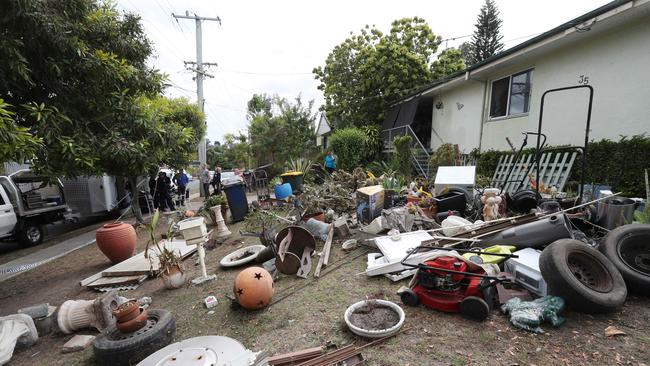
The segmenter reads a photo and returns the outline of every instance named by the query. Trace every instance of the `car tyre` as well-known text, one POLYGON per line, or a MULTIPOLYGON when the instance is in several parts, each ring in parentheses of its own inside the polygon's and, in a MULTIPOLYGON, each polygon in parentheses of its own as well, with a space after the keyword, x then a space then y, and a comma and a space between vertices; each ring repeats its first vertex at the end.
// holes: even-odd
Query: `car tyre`
POLYGON ((175 321, 172 315, 169 311, 160 309, 148 310, 148 317, 147 322, 144 327, 134 332, 128 333, 122 333, 117 328, 113 327, 104 333, 98 336, 93 343, 93 349, 96 361, 101 362, 102 364, 114 366, 135 364, 156 351, 170 344, 172 341, 176 331, 176 326, 175 321))
POLYGON ((35 223, 28 222, 24 224, 24 226, 18 230, 17 235, 17 240, 22 246, 26 247, 30 247, 42 243, 44 236, 44 231, 42 226, 35 223))
POLYGON ((643 294, 648 294, 650 291, 650 224, 631 224, 619 227, 609 232, 600 244, 599 249, 616 267, 620 272, 630 290, 643 294))
POLYGON ((539 265, 542 275, 548 286, 550 294, 562 297, 570 308, 577 311, 588 313, 604 313, 614 311, 624 303, 627 295, 627 290, 624 280, 617 268, 601 253, 595 249, 579 241, 571 239, 561 239, 554 242, 545 248, 539 258, 539 265))

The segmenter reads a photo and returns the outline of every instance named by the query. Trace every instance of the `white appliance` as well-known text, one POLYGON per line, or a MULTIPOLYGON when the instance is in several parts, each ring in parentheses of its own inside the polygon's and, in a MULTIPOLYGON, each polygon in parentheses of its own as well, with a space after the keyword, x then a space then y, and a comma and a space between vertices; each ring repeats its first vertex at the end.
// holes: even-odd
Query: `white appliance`
POLYGON ((527 289, 540 297, 548 295, 547 285, 542 276, 539 267, 539 259, 541 251, 530 248, 526 248, 515 252, 513 254, 518 256, 518 258, 511 258, 505 261, 504 266, 504 271, 513 275, 516 283, 527 289))

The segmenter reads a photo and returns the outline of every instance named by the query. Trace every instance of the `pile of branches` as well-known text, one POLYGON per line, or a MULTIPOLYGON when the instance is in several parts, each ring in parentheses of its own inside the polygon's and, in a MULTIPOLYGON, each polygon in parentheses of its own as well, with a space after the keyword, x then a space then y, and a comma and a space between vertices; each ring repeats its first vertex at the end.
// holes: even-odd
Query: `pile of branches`
MULTIPOLYGON (((306 184, 303 185, 303 192, 300 197, 301 206, 309 213, 326 212, 329 208, 338 213, 347 213, 354 212, 356 206, 355 201, 351 194, 353 191, 353 184, 352 180, 342 181, 333 178, 325 180, 322 184, 318 185, 306 184)), ((333 174, 342 177, 344 174, 349 175, 349 173, 341 172, 340 174, 338 171, 333 174)))

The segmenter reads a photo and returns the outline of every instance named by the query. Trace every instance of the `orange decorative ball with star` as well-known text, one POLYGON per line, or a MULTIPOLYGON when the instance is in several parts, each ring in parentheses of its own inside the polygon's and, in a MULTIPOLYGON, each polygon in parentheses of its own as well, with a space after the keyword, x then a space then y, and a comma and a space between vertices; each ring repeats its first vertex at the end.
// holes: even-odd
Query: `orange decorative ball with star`
POLYGON ((261 309, 269 304, 274 291, 273 284, 273 280, 271 274, 263 268, 259 267, 250 267, 240 272, 235 279, 234 284, 234 294, 239 304, 246 309, 252 310, 261 309))

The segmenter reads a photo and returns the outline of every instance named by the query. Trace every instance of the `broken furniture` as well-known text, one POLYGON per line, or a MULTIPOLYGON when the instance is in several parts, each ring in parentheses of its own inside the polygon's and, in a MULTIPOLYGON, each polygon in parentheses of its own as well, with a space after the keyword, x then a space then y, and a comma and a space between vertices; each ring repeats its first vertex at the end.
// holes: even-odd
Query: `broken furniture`
MULTIPOLYGON (((398 240, 393 240, 390 236, 386 236, 374 238, 374 242, 381 253, 369 253, 368 256, 367 268, 365 274, 369 276, 379 275, 404 271, 410 268, 401 263, 405 256, 419 246, 423 241, 434 240, 433 236, 424 231, 414 231, 405 233, 399 234, 398 240)), ((408 263, 413 264, 420 263, 420 257, 426 256, 426 253, 419 253, 410 257, 408 263)))
MULTIPOLYGON (((158 253, 156 246, 152 246, 148 252, 149 258, 144 258, 144 252, 141 252, 134 256, 124 261, 110 267, 79 282, 82 286, 95 289, 112 289, 136 287, 149 276, 156 276, 160 271, 160 265, 157 257, 158 253)), ((181 239, 174 239, 172 240, 163 240, 159 244, 162 248, 163 244, 168 250, 173 251, 180 254, 180 258, 185 259, 197 250, 197 245, 187 245, 185 240, 181 239)))
POLYGON ((273 281, 271 274, 263 268, 259 267, 250 267, 243 270, 236 276, 233 287, 234 294, 237 301, 242 307, 251 310, 261 309, 269 304, 274 292, 273 281))
POLYGON ((238 341, 229 337, 212 335, 191 338, 170 344, 150 355, 136 365, 141 366, 155 366, 173 364, 181 365, 240 366, 262 366, 268 364, 262 352, 254 352, 246 348, 238 341))
MULTIPOLYGON (((217 278, 215 274, 208 275, 205 263, 205 250, 203 245, 208 238, 207 229, 203 217, 192 217, 181 221, 177 224, 180 232, 181 232, 187 243, 196 244, 197 246, 199 260, 198 260, 201 270, 201 276, 198 277, 192 280, 193 285, 200 284, 217 278)), ((221 232, 222 237, 229 235, 231 234, 225 226, 223 218, 221 215, 221 205, 216 205, 212 207, 216 220, 218 228, 221 232)), ((183 280, 179 287, 184 284, 184 277, 183 280)))
POLYGON ((63 333, 70 334, 76 330, 91 327, 95 328, 101 332, 115 324, 115 319, 111 311, 118 306, 118 296, 115 290, 93 300, 66 300, 59 308, 57 318, 58 327, 63 333))
POLYGON ((536 333, 544 333, 543 329, 538 326, 546 320, 556 327, 560 325, 564 322, 564 318, 558 315, 564 310, 564 300, 556 296, 545 296, 532 301, 523 301, 519 298, 513 298, 501 306, 501 311, 510 316, 510 322, 516 327, 536 333))
MULTIPOLYGON (((496 299, 495 284, 508 280, 503 277, 498 277, 499 267, 493 264, 481 265, 470 261, 460 255, 458 251, 437 250, 429 253, 422 263, 414 265, 408 263, 408 258, 419 251, 431 250, 420 246, 407 255, 402 262, 406 266, 418 269, 408 288, 399 295, 403 303, 410 306, 417 306, 420 302, 427 307, 446 312, 459 313, 465 317, 480 321, 486 319, 492 309, 496 299)), ((508 258, 514 255, 490 253, 508 258)))
POLYGON ((0 318, 0 365, 3 365, 10 361, 15 347, 27 347, 33 345, 38 339, 38 334, 32 318, 26 314, 15 314, 1 317, 0 318))
POLYGON ((405 314, 402 308, 398 305, 392 302, 379 299, 371 299, 357 302, 348 307, 344 314, 344 320, 350 331, 357 335, 368 338, 377 338, 388 337, 398 333, 405 321, 405 314), (379 330, 382 326, 387 327, 379 330))
POLYGON ((176 332, 176 326, 175 319, 169 311, 160 309, 147 310, 147 321, 145 326, 131 333, 124 333, 114 327, 112 327, 96 337, 93 343, 93 350, 96 362, 106 365, 114 366, 119 365, 132 365, 144 359, 156 351, 170 344, 174 337, 176 332))

